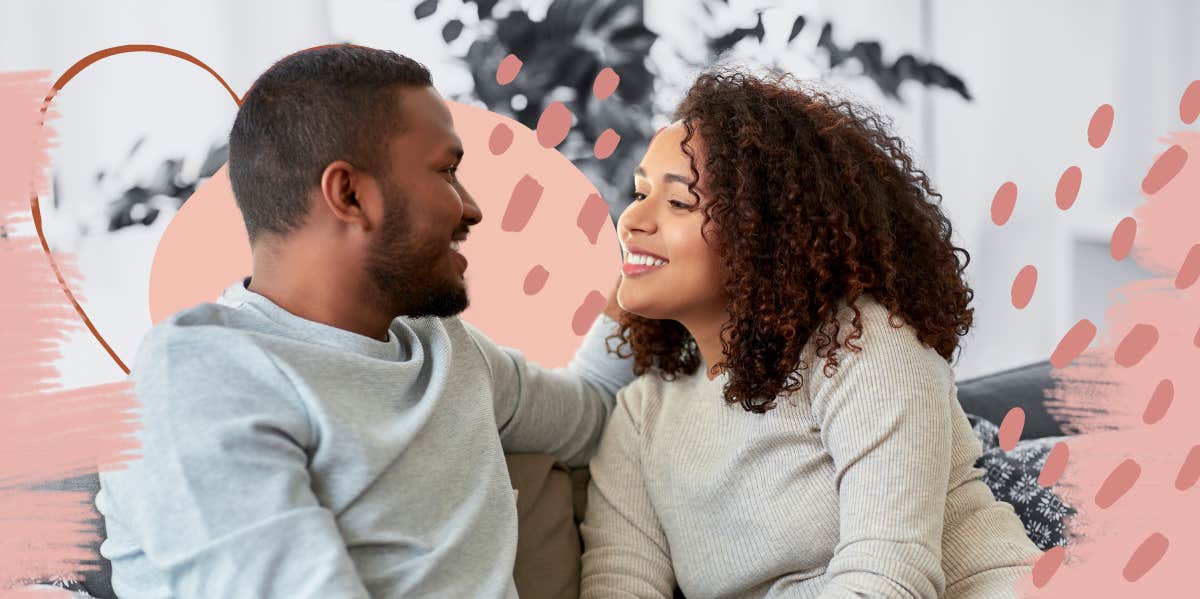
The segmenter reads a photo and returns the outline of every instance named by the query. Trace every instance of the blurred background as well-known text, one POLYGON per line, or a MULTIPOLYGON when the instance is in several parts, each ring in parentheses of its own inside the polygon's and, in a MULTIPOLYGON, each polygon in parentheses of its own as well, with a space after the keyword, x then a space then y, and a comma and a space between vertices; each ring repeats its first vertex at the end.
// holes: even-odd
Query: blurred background
MULTIPOLYGON (((51 81, 77 60, 99 49, 124 44, 162 44, 190 53, 218 71, 239 94, 282 55, 314 45, 347 42, 395 50, 427 64, 442 95, 514 117, 532 128, 545 105, 562 100, 577 119, 560 151, 577 164, 603 194, 614 218, 624 206, 632 172, 652 132, 663 125, 698 71, 717 61, 791 71, 857 98, 889 116, 941 193, 959 243, 973 256, 967 274, 976 291, 976 324, 955 367, 961 379, 1045 359, 1076 320, 1088 317, 1101 328, 1115 289, 1137 279, 1161 276, 1109 257, 1108 242, 1115 224, 1141 202, 1140 181, 1162 146, 1158 138, 1179 125, 1175 111, 1185 86, 1200 74, 1200 4, 1186 0, 1137 3, 1107 0, 985 2, 981 0, 738 1, 734 0, 307 0, 172 2, 47 0, 5 3, 0 30, 0 71, 45 70, 51 81), (1009 301, 1012 278, 1028 263, 1039 267, 1038 291, 1020 316, 1009 301), (1105 102, 1115 107, 1115 127, 1104 148, 1088 146, 1085 132, 1093 111, 1105 102), (1067 213, 1056 208, 1053 195, 1060 174, 1074 164, 1084 172, 1079 199, 1067 213), (998 186, 1011 179, 1019 188, 1016 210, 1005 227, 992 225, 989 206, 998 186), (615 97, 599 103, 589 93, 596 74, 609 66, 622 78, 615 97), (602 162, 591 156, 596 136, 609 127, 623 136, 616 154, 602 162), (495 66, 511 52, 526 63, 514 84, 496 85, 495 66)), ((161 55, 131 54, 105 59, 80 75, 54 100, 59 114, 49 197, 42 199, 46 234, 52 249, 77 255, 82 303, 116 351, 130 361, 150 321, 147 303, 150 266, 157 241, 178 207, 226 160, 226 137, 236 109, 226 92, 198 69, 161 55)), ((123 375, 85 329, 64 341, 61 367, 66 388, 122 380, 123 375)))

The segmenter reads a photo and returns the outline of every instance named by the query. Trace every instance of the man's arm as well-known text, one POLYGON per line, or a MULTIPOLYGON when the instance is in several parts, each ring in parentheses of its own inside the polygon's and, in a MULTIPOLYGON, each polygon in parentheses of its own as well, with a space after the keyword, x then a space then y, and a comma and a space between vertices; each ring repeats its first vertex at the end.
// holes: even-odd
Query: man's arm
POLYGON ((295 398, 292 385, 264 352, 227 332, 207 330, 201 333, 164 329, 147 336, 134 371, 135 391, 142 405, 141 458, 130 463, 128 469, 102 474, 102 490, 111 516, 120 520, 177 597, 368 597, 331 513, 320 505, 312 490, 305 448, 311 445, 313 433, 305 411, 295 398))
POLYGON ((616 317, 620 316, 620 309, 615 302, 615 286, 605 310, 590 327, 570 364, 563 369, 548 369, 527 361, 519 350, 499 346, 469 324, 463 324, 478 346, 490 368, 494 386, 497 425, 505 451, 509 453, 548 453, 571 467, 586 464, 597 447, 603 428, 612 409, 616 392, 634 379, 631 360, 619 358, 607 351, 606 338, 617 331, 616 317))

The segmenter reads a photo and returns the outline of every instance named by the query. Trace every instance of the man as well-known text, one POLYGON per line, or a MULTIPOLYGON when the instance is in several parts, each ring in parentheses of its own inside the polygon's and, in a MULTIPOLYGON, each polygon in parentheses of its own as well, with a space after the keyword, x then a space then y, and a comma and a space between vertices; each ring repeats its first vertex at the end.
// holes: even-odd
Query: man
POLYGON ((464 154, 449 112, 422 65, 391 52, 336 45, 297 53, 277 62, 257 80, 243 101, 230 134, 230 177, 253 249, 253 276, 230 287, 217 301, 183 311, 153 328, 140 347, 133 374, 142 408, 142 457, 121 471, 104 474, 97 502, 108 529, 102 552, 113 564, 113 588, 120 597, 516 597, 512 578, 518 520, 503 453, 547 452, 571 466, 586 463, 597 444, 617 389, 632 380, 630 364, 606 354, 604 339, 613 329, 614 302, 588 333, 572 364, 562 371, 538 368, 455 317, 468 305, 463 275, 468 263, 456 249, 483 215, 455 175, 464 154))

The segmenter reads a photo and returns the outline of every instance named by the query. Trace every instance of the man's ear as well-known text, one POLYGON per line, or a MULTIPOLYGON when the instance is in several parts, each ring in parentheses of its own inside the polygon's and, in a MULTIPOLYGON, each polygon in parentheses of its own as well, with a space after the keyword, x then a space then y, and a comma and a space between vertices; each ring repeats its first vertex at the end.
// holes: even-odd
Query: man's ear
POLYGON ((321 203, 329 210, 333 217, 345 224, 360 228, 365 231, 372 230, 380 221, 379 206, 375 206, 378 202, 373 201, 374 194, 370 188, 370 177, 346 161, 338 160, 328 164, 322 173, 319 188, 321 203))

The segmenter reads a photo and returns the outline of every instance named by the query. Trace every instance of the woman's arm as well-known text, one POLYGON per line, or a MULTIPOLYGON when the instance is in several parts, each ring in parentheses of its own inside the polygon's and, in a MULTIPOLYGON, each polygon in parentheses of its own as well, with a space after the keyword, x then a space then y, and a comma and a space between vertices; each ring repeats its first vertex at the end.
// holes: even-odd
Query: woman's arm
POLYGON ((890 327, 885 309, 877 305, 863 307, 862 352, 855 353, 842 349, 839 369, 832 379, 826 379, 817 367, 811 371, 816 378, 813 408, 821 423, 822 437, 834 463, 839 505, 840 539, 825 575, 828 581, 821 598, 863 597, 938 598, 945 590, 941 545, 951 456, 952 372, 936 352, 920 344, 911 328, 890 327))
POLYGON ((585 551, 582 557, 581 599, 623 597, 654 598, 670 598, 676 585, 666 538, 646 490, 641 463, 642 444, 637 383, 618 392, 616 408, 602 439, 597 455, 592 461, 586 516, 581 528, 585 551))

